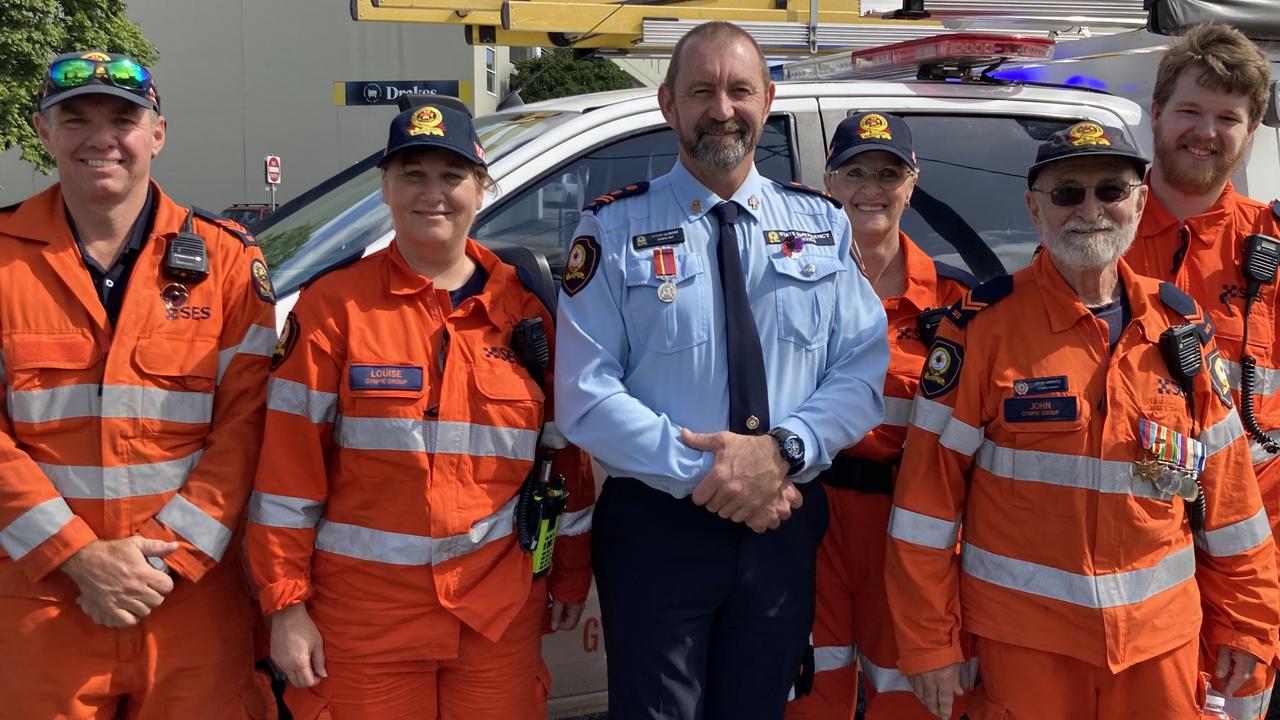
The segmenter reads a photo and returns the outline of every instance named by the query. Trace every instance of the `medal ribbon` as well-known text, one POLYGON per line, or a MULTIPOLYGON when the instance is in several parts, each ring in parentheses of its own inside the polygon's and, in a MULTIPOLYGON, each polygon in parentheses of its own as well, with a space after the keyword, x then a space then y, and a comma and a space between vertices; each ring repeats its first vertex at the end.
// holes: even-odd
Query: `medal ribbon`
POLYGON ((654 273, 657 278, 673 278, 676 274, 676 263, 673 249, 669 247, 663 247, 654 251, 653 256, 654 273))
POLYGON ((1203 470, 1207 457, 1207 448, 1197 440, 1145 419, 1139 419, 1140 437, 1143 448, 1151 453, 1155 459, 1179 467, 1198 472, 1203 470))

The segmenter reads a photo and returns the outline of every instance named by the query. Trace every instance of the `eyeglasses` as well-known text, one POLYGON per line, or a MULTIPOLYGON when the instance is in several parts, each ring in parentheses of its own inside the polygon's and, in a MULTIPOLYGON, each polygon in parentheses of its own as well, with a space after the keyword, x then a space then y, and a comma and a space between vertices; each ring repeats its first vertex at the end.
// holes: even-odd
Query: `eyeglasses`
POLYGON ((79 87, 95 82, 102 82, 130 90, 145 90, 151 86, 151 75, 147 69, 128 58, 106 61, 78 58, 70 58, 53 63, 49 70, 48 81, 51 86, 60 90, 79 87))
POLYGON ((1135 188, 1139 187, 1141 183, 1126 184, 1122 183, 1107 182, 1092 186, 1063 185, 1047 190, 1032 188, 1033 192, 1048 194, 1052 203, 1056 206, 1063 207, 1073 207, 1083 203, 1088 190, 1092 189, 1095 197, 1098 201, 1107 204, 1114 204, 1129 197, 1135 188))
POLYGON ((854 190, 860 188, 873 178, 880 187, 885 190, 892 190, 901 186, 913 172, 890 166, 875 172, 869 172, 860 167, 852 167, 847 170, 836 170, 828 172, 833 178, 847 189, 854 190))

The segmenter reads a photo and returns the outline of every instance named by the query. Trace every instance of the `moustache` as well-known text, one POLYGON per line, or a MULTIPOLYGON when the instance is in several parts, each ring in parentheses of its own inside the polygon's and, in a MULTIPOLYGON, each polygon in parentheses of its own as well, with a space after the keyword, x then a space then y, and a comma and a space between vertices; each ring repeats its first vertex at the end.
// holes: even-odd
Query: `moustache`
POLYGON ((1107 221, 1092 223, 1077 219, 1073 219, 1066 222, 1061 229, 1065 232, 1114 232, 1119 229, 1119 225, 1115 222, 1107 221))
POLYGON ((746 125, 740 121, 734 120, 729 120, 724 122, 708 121, 700 122, 695 129, 696 134, 700 137, 713 132, 721 134, 736 133, 742 134, 746 132, 746 125))

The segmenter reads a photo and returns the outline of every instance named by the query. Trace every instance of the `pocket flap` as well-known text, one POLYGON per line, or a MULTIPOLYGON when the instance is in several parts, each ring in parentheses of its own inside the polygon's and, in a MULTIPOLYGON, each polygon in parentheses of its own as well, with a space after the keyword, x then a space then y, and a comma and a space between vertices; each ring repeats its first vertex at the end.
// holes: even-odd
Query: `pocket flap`
MULTIPOLYGON (((651 255, 630 256, 626 262, 625 273, 627 286, 658 286, 664 281, 655 274, 654 263, 651 255)), ((675 275, 673 280, 677 285, 703 272, 703 258, 700 254, 675 252, 675 275)))
POLYGON ((475 366, 474 371, 476 385, 481 394, 492 400, 540 402, 545 399, 542 389, 527 372, 523 372, 514 365, 503 363, 493 363, 475 366))
POLYGON ((215 379, 219 368, 216 338, 162 335, 152 335, 138 339, 134 355, 138 367, 146 374, 167 377, 197 377, 215 379))
POLYGON ((100 354, 91 334, 85 331, 54 334, 14 333, 9 336, 7 365, 10 370, 19 370, 40 368, 61 369, 86 369, 98 364, 100 354))
POLYGON ((815 282, 835 273, 846 271, 840 260, 832 255, 802 254, 789 257, 781 254, 775 255, 770 258, 774 268, 778 273, 803 282, 815 282))

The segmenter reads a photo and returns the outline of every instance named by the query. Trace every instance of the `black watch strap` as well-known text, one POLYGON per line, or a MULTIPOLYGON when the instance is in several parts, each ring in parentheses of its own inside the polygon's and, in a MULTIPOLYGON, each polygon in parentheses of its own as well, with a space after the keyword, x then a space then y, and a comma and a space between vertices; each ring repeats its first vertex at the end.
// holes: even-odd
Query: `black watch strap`
POLYGON ((788 465, 788 476, 794 476, 804 468, 804 444, 798 435, 782 427, 775 427, 767 433, 777 441, 780 455, 788 465), (794 454, 791 449, 795 450, 794 454))

